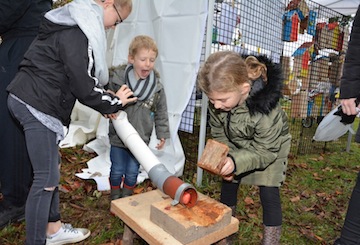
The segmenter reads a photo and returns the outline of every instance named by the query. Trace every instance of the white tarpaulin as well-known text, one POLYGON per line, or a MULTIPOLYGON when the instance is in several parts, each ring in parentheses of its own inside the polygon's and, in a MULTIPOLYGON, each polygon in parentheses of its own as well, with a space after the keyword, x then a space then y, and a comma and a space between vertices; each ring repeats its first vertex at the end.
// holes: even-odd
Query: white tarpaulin
MULTIPOLYGON (((108 54, 109 65, 115 66, 127 62, 128 46, 133 37, 140 34, 152 36, 158 44, 159 53, 156 63, 156 68, 159 72, 166 92, 171 136, 163 150, 159 151, 154 148, 158 141, 153 137, 150 143, 150 147, 154 153, 173 175, 182 176, 185 159, 183 150, 177 133, 182 113, 186 107, 193 90, 199 65, 208 9, 208 0, 149 0, 145 1, 133 0, 133 12, 124 22, 117 26, 115 31, 109 33, 108 54)), ((82 178, 96 180, 99 190, 106 190, 110 188, 108 178, 110 170, 109 143, 107 136, 108 121, 99 114, 91 109, 81 106, 81 110, 75 109, 68 135, 60 145, 62 147, 69 147, 80 143, 81 139, 86 141, 88 133, 96 136, 95 140, 85 145, 84 149, 97 152, 98 156, 88 162, 88 168, 76 175, 82 178), (89 126, 89 122, 95 123, 89 126)), ((139 183, 148 176, 143 170, 138 179, 139 183)))

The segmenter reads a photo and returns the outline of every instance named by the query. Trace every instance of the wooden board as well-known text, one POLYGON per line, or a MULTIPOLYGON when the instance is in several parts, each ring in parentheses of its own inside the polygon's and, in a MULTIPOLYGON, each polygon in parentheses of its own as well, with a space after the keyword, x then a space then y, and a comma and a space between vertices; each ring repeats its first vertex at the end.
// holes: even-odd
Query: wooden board
MULTIPOLYGON (((154 190, 149 192, 138 194, 128 197, 115 200, 111 202, 111 211, 117 216, 124 221, 127 226, 128 226, 148 243, 151 245, 178 245, 183 244, 163 229, 150 220, 150 211, 152 203, 160 202, 166 200, 171 200, 171 198, 163 193, 159 190, 154 190)), ((222 228, 216 230, 196 240, 190 242, 185 244, 192 245, 208 245, 220 240, 238 231, 239 221, 232 216, 230 224, 222 228)))

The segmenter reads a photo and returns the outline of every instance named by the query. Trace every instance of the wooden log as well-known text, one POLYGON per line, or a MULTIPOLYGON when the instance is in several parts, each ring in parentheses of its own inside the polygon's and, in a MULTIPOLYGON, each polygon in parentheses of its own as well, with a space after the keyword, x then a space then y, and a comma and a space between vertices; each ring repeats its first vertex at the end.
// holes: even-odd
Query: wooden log
POLYGON ((219 174, 224 164, 224 162, 226 158, 229 151, 229 147, 226 145, 217 141, 212 139, 208 139, 205 148, 199 161, 198 164, 199 167, 204 169, 215 174, 219 174))

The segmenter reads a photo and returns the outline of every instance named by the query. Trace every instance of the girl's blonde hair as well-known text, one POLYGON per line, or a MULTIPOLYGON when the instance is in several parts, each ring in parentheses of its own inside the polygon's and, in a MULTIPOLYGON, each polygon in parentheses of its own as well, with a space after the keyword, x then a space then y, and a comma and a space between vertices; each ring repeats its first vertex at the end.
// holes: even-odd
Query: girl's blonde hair
POLYGON ((128 8, 129 12, 129 14, 132 10, 132 5, 133 7, 132 0, 114 0, 114 4, 118 9, 118 7, 123 8, 128 8))
POLYGON ((154 51, 156 54, 156 58, 158 54, 158 49, 156 44, 153 38, 150 37, 145 35, 138 35, 132 40, 129 46, 129 51, 128 55, 134 57, 139 50, 143 48, 145 49, 154 51))
POLYGON ((253 56, 249 56, 245 59, 246 67, 247 65, 248 74, 249 78, 253 81, 261 77, 264 82, 267 82, 267 69, 266 65, 260 62, 259 62, 257 58, 253 56))
POLYGON ((262 77, 265 82, 267 80, 266 71, 266 65, 258 61, 256 57, 250 56, 244 60, 239 54, 232 51, 220 51, 210 55, 199 72, 198 77, 198 83, 199 89, 208 94, 214 91, 221 92, 231 92, 238 88, 238 86, 244 83, 248 83, 261 77, 262 77))

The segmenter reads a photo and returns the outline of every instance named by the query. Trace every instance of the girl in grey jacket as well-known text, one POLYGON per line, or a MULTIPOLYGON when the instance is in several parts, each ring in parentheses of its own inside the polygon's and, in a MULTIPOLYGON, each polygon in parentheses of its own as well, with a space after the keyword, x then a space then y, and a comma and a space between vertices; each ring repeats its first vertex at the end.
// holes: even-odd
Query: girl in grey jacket
POLYGON ((210 103, 209 107, 211 134, 214 139, 229 146, 229 153, 220 172, 223 178, 220 201, 232 208, 234 215, 237 202, 237 191, 240 183, 260 186, 260 197, 263 210, 263 217, 264 229, 263 244, 275 245, 279 243, 281 231, 282 215, 279 188, 283 183, 287 166, 287 158, 290 148, 291 138, 286 115, 279 104, 283 84, 280 67, 276 66, 268 58, 249 56, 244 60, 239 54, 229 51, 221 51, 210 55, 199 73, 199 87, 208 96, 210 103))

